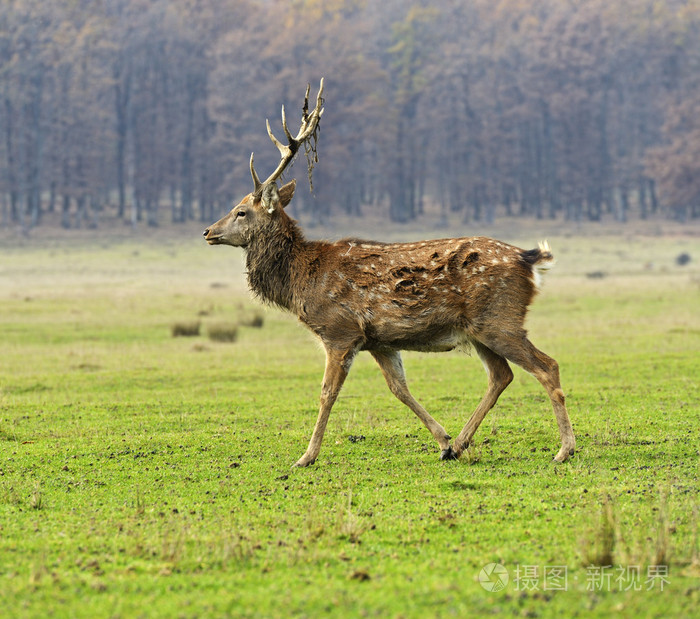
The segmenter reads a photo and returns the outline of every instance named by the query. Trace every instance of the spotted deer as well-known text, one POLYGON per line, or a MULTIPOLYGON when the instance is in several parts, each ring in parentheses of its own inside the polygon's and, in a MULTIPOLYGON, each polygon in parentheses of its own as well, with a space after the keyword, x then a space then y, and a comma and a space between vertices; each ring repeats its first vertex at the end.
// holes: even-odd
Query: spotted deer
POLYGON ((281 152, 280 165, 263 183, 259 180, 251 154, 250 169, 255 189, 221 219, 203 231, 209 245, 229 245, 245 249, 248 285, 257 298, 294 313, 319 339, 327 353, 318 416, 307 450, 294 466, 309 466, 318 458, 329 415, 358 351, 369 351, 378 364, 392 393, 415 413, 438 442, 443 460, 459 459, 485 417, 513 378, 509 360, 535 376, 547 391, 558 425, 562 445, 554 459, 562 463, 575 452, 575 440, 560 383, 558 363, 530 343, 524 325, 527 310, 540 285, 541 275, 555 262, 546 241, 536 249, 526 250, 486 237, 455 238, 404 243, 388 243, 350 239, 332 242, 306 240, 299 226, 284 212, 295 192, 295 180, 278 188, 277 180, 302 146, 309 152, 309 140, 314 137, 323 111, 323 83, 322 79, 314 109, 309 113, 307 88, 300 130, 292 137, 282 108, 282 125, 288 144, 278 142, 267 123, 268 136, 281 152), (440 352, 473 347, 489 375, 487 392, 453 443, 443 427, 416 400, 408 389, 400 352, 404 350, 440 352))

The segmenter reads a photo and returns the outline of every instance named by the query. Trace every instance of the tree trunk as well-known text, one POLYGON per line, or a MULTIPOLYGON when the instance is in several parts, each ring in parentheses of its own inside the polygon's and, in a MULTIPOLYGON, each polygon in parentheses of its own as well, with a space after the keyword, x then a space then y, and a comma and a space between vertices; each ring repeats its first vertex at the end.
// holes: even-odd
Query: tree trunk
POLYGON ((7 173, 10 197, 10 222, 17 223, 20 219, 16 167, 16 158, 15 147, 13 109, 12 102, 7 95, 4 100, 5 116, 5 146, 7 162, 7 173))
POLYGON ((70 216, 70 208, 71 204, 70 197, 66 194, 64 194, 62 203, 61 220, 61 226, 65 229, 71 229, 70 216))
POLYGON ((114 69, 115 90, 116 140, 116 169, 118 197, 118 218, 123 219, 125 215, 126 203, 126 171, 127 141, 131 103, 131 71, 123 69, 123 65, 119 64, 114 69))

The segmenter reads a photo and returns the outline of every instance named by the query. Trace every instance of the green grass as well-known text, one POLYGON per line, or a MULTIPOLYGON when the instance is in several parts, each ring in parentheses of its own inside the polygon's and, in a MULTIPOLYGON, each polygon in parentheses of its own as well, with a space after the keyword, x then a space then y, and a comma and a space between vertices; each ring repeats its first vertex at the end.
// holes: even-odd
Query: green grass
MULTIPOLYGON (((315 421, 324 353, 294 318, 268 308, 262 329, 240 326, 236 343, 216 343, 206 338, 207 326, 258 311, 244 289, 240 251, 169 241, 146 249, 129 242, 95 245, 14 246, 0 252, 0 615, 10 617, 321 617, 606 616, 690 616, 700 603, 698 536, 700 285, 698 244, 670 239, 549 239, 560 261, 531 310, 528 324, 533 342, 558 360, 580 451, 570 462, 557 466, 550 461, 559 446, 556 424, 544 391, 528 374, 516 369, 516 379, 478 430, 475 447, 458 462, 439 462, 439 450, 417 419, 392 397, 368 354, 359 357, 334 409, 319 460, 307 470, 289 469, 305 449, 315 421), (502 592, 487 592, 478 581, 480 570, 491 562, 503 564, 511 579, 502 592), (172 338, 172 323, 202 320, 201 337, 172 338), (598 581, 589 563, 606 555, 611 558, 610 581, 598 581), (566 590, 552 590, 551 572, 551 566, 566 566, 566 590), (663 562, 666 582, 647 582, 647 570, 663 562), (672 259, 682 249, 697 261, 681 269, 672 259), (604 270, 604 279, 588 279, 585 273, 604 270), (637 565, 640 578, 628 578, 637 565)), ((479 360, 452 352, 440 355, 405 354, 406 371, 414 394, 455 437, 486 388, 479 360)))

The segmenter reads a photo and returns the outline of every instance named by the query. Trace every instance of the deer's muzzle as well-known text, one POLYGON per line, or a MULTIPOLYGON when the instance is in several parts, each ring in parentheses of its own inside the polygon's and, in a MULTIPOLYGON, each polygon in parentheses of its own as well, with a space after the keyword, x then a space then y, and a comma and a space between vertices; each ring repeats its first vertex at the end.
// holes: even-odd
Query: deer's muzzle
POLYGON ((212 228, 207 228, 203 233, 204 238, 207 242, 207 243, 211 245, 220 243, 221 235, 214 232, 212 228))

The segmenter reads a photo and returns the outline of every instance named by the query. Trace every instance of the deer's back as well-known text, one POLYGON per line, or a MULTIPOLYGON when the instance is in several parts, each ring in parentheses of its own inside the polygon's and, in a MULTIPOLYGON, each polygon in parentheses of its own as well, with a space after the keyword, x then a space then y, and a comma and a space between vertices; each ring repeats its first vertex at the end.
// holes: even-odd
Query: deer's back
POLYGON ((365 349, 387 348, 444 351, 466 344, 486 329, 521 329, 527 308, 535 292, 532 268, 521 256, 523 249, 485 237, 471 237, 388 244, 350 239, 331 243, 309 243, 306 289, 299 318, 325 341, 336 341, 345 345, 361 341, 365 349))

